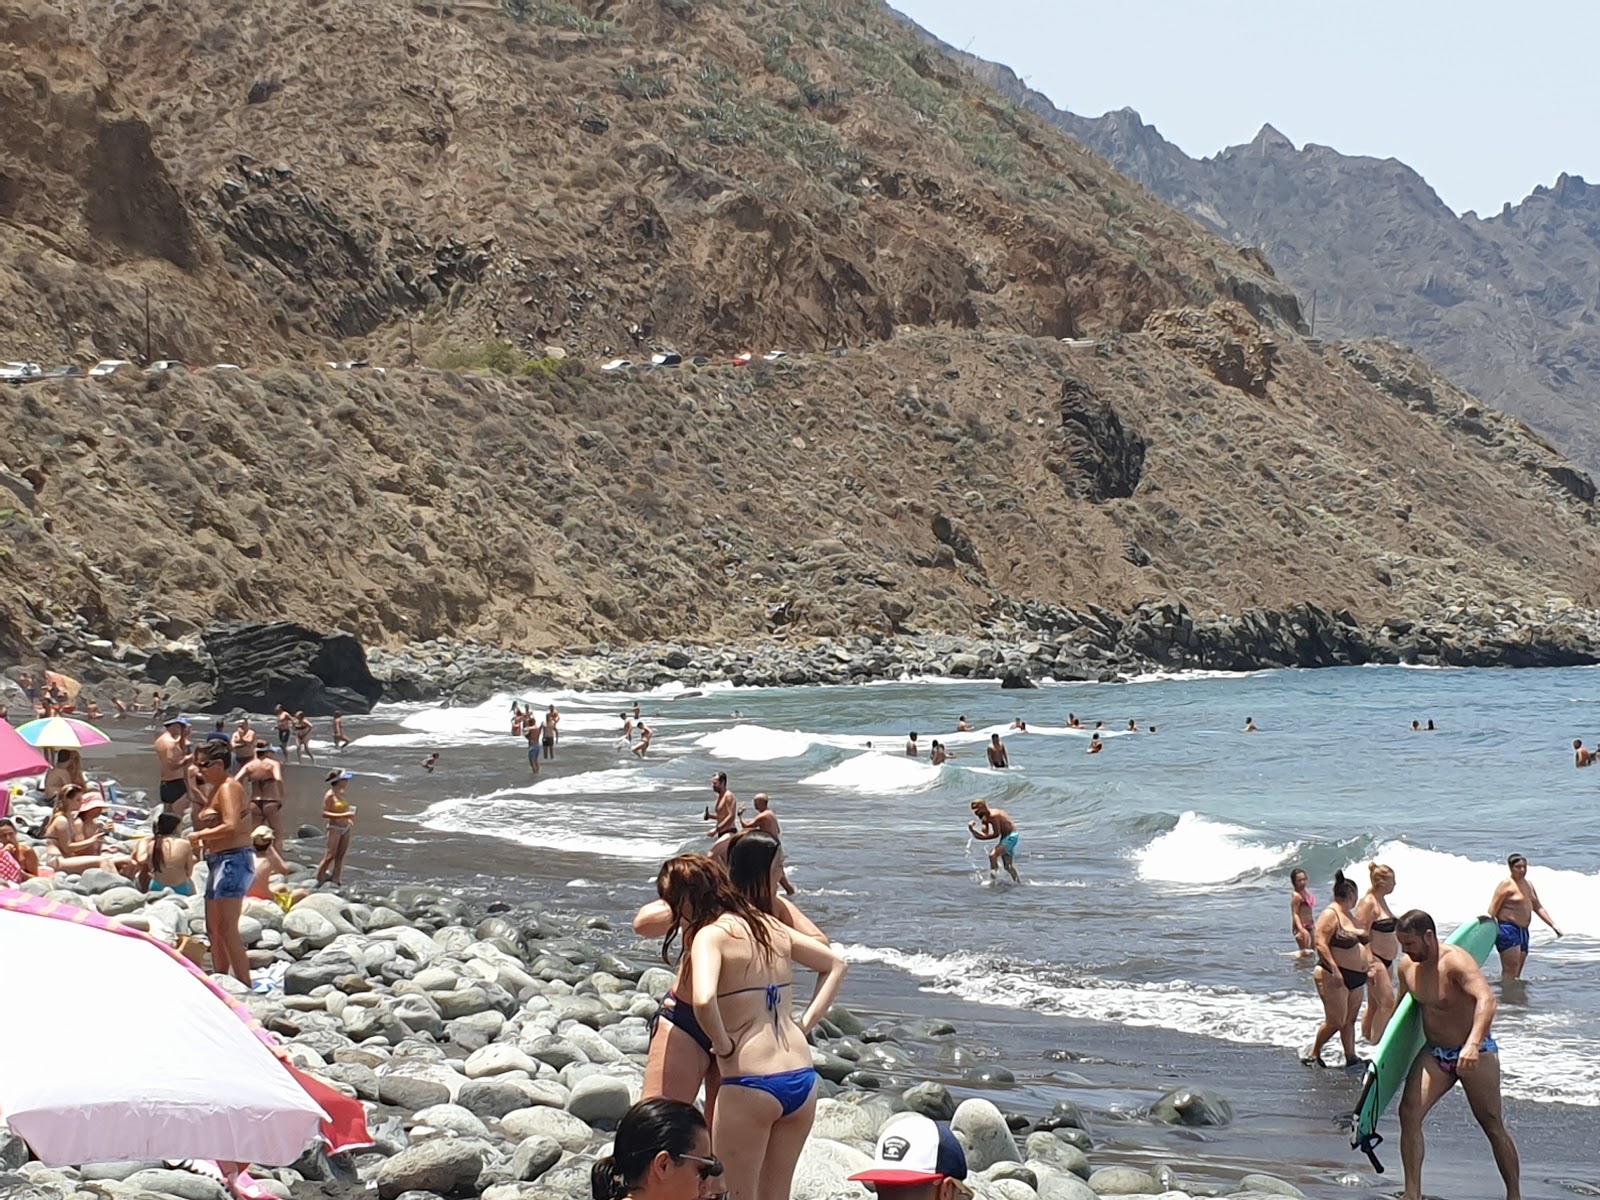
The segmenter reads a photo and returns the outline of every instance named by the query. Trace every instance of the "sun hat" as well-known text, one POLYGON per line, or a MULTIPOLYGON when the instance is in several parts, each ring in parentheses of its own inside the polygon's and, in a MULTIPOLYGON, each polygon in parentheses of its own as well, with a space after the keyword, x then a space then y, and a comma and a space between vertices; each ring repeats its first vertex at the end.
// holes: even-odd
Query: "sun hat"
POLYGON ((947 1123, 937 1122, 921 1114, 910 1113, 892 1120, 879 1136, 871 1169, 849 1176, 852 1181, 890 1185, 919 1185, 947 1178, 965 1180, 968 1170, 965 1153, 947 1123))
POLYGON ((99 792, 89 793, 89 797, 79 807, 79 813, 85 813, 96 810, 104 809, 108 807, 107 801, 99 792))
POLYGON ((270 842, 275 840, 275 834, 271 827, 266 825, 262 825, 255 828, 251 834, 252 841, 266 841, 270 842))

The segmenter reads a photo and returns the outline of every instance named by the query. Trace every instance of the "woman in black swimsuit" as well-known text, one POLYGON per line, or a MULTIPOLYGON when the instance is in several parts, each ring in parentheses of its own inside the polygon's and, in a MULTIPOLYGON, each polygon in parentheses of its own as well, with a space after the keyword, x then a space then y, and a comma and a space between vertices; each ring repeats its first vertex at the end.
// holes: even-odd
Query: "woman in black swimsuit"
POLYGON ((1317 990, 1324 1007, 1325 1017, 1307 1054, 1302 1060, 1307 1065, 1322 1066, 1321 1052, 1336 1032, 1340 1038, 1347 1068, 1357 1064, 1354 1032, 1367 982, 1370 962, 1363 944, 1369 940, 1367 934, 1356 922, 1353 911, 1359 895, 1358 886, 1339 871, 1335 876, 1332 901, 1317 919, 1314 929, 1314 946, 1318 959, 1315 977, 1317 990))
POLYGON ((1395 931, 1397 922, 1387 898, 1395 888, 1395 873, 1386 865, 1372 862, 1369 866, 1370 887, 1357 906, 1354 915, 1356 921, 1370 936, 1368 948, 1372 958, 1369 980, 1368 1002, 1362 1020, 1362 1035, 1373 1044, 1379 1043, 1398 1002, 1397 991, 1391 969, 1400 951, 1395 931))

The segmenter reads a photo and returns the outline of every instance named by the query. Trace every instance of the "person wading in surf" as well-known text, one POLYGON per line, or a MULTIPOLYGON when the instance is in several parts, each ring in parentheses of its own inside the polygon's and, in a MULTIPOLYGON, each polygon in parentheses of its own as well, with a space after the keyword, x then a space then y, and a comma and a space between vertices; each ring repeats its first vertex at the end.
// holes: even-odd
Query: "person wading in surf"
POLYGON ((1528 863, 1526 857, 1518 853, 1507 857, 1510 877, 1499 884, 1492 898, 1488 913, 1500 924, 1496 944, 1501 962, 1503 979, 1521 979, 1530 943, 1529 927, 1535 914, 1561 938, 1562 934, 1540 902, 1537 892, 1527 878, 1528 863))
POLYGON ((1319 962, 1314 973, 1317 992, 1324 1006, 1325 1018, 1302 1062, 1309 1066, 1323 1066, 1322 1050, 1335 1034, 1339 1035, 1347 1069, 1364 1064, 1356 1057, 1354 1032, 1368 980, 1370 960, 1364 945, 1370 938, 1357 924, 1353 914, 1359 891, 1357 885, 1340 871, 1335 874, 1332 902, 1317 919, 1314 929, 1314 945, 1319 962))
POLYGON ((1302 953, 1314 950, 1315 896, 1310 890, 1307 872, 1302 868, 1295 868, 1290 875, 1292 890, 1290 899, 1291 913, 1291 929, 1296 943, 1302 953))
POLYGON ((969 831, 975 839, 982 841, 996 841, 996 845, 989 855, 992 881, 996 876, 998 867, 1003 864, 1013 880, 1020 884, 1020 877, 1014 865, 1014 857, 1020 837, 1014 822, 1005 811, 990 808, 984 798, 971 802, 971 810, 982 824, 982 830, 969 821, 969 831))
POLYGON ((1498 1006, 1487 981, 1472 955, 1459 947, 1440 944, 1433 919, 1427 912, 1413 909, 1397 919, 1396 937, 1405 955, 1399 966, 1399 995, 1411 994, 1419 1005, 1426 1044, 1413 1063, 1402 1094, 1399 1112, 1404 1181, 1401 1200, 1421 1200, 1425 1140, 1422 1123, 1433 1106, 1460 1081, 1473 1115, 1488 1138, 1509 1200, 1520 1200, 1520 1163, 1516 1145, 1503 1120, 1498 1047, 1490 1031, 1498 1006))

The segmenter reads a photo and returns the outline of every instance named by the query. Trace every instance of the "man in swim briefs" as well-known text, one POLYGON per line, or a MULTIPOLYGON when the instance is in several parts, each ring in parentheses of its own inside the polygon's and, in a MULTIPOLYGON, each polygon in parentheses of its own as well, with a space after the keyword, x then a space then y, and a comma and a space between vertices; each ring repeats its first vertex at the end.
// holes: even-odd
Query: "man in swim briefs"
POLYGON ((991 870, 991 879, 995 878, 998 867, 1003 864, 1014 881, 1020 883, 1020 877, 1014 865, 1014 857, 1020 836, 1014 822, 1004 810, 991 809, 984 798, 971 802, 971 809, 975 817, 982 822, 982 830, 970 822, 968 828, 974 838, 981 841, 996 841, 996 845, 989 855, 991 870))
POLYGON ((711 855, 726 866, 730 836, 739 831, 736 797, 728 787, 726 772, 718 772, 712 776, 712 786, 716 799, 715 813, 707 809, 703 819, 716 821, 713 829, 707 836, 712 840, 711 855))
POLYGON ((1520 1164, 1517 1148, 1502 1116, 1498 1046, 1490 1032, 1497 1006, 1492 990, 1471 953, 1458 947, 1440 944, 1432 916, 1414 908, 1397 919, 1396 935, 1404 955, 1399 964, 1399 996, 1412 995, 1420 1009, 1426 1044, 1416 1057, 1403 1089, 1399 1112, 1404 1181, 1401 1200, 1421 1200, 1425 1141, 1422 1123, 1432 1107, 1460 1081, 1473 1114, 1489 1140, 1509 1200, 1520 1200, 1520 1164))
POLYGON ((1489 913, 1500 925, 1495 947, 1499 953, 1503 979, 1520 979, 1529 949, 1529 928, 1533 916, 1537 914, 1560 938, 1562 934, 1542 905, 1535 889, 1527 879, 1527 858, 1519 853, 1508 856, 1509 877, 1498 885, 1489 906, 1489 913))
MULTIPOLYGON (((741 806, 738 811, 742 830, 762 832, 781 842, 781 827, 777 817, 770 807, 770 797, 765 793, 756 793, 753 798, 756 815, 747 821, 742 818, 746 810, 741 806)), ((794 890, 785 870, 780 872, 779 882, 785 892, 792 895, 794 890)))
POLYGON ((557 740, 560 716, 553 703, 548 709, 543 721, 541 729, 541 744, 544 759, 553 759, 554 748, 557 740))
POLYGON ((184 802, 187 794, 186 769, 190 752, 188 741, 189 721, 180 717, 175 717, 165 723, 163 731, 155 740, 154 747, 160 766, 159 798, 164 811, 181 813, 185 811, 184 802))
POLYGON ((1007 749, 1003 744, 998 733, 993 733, 990 744, 986 749, 989 765, 994 768, 1000 769, 1009 768, 1009 757, 1007 749))
POLYGON ((276 838, 283 838, 282 811, 285 797, 282 770, 273 753, 273 747, 263 742, 257 742, 255 759, 242 765, 235 774, 235 778, 247 788, 248 800, 256 820, 270 829, 276 838))
POLYGON ((240 719, 231 740, 233 761, 242 765, 255 759, 255 748, 258 737, 247 716, 240 719))

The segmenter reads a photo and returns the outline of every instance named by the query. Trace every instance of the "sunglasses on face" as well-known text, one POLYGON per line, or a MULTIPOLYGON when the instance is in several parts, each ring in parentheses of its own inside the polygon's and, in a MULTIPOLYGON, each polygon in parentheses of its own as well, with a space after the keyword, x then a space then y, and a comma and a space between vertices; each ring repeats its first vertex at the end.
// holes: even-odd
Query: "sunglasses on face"
POLYGON ((724 1167, 720 1160, 715 1157, 706 1157, 689 1154, 683 1154, 676 1156, 683 1161, 689 1161, 701 1164, 698 1169, 702 1181, 722 1176, 724 1172, 724 1167))

